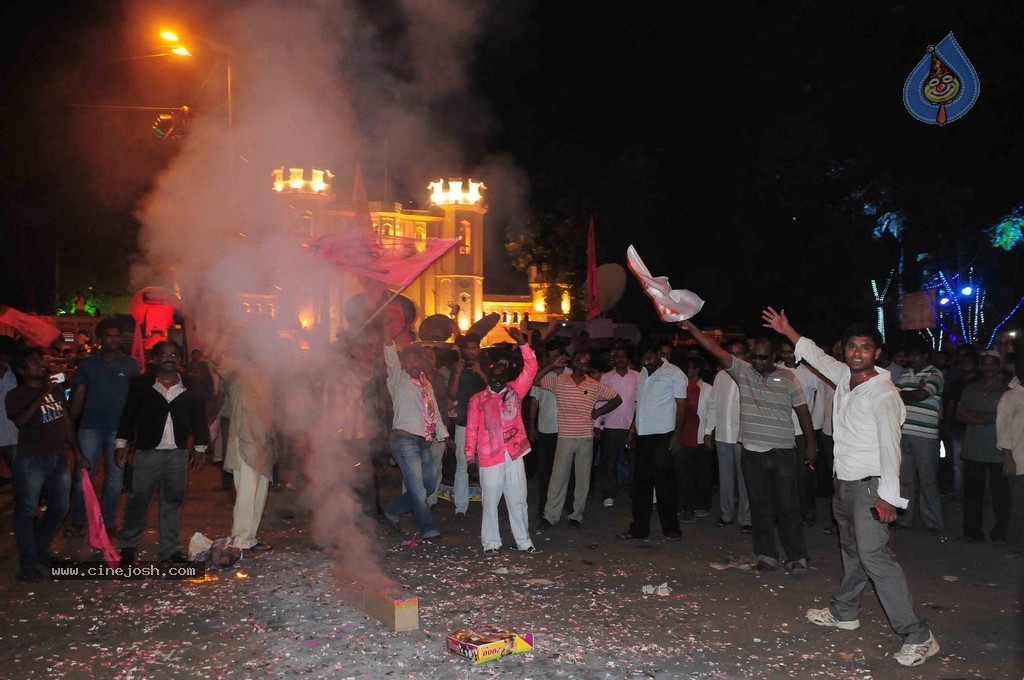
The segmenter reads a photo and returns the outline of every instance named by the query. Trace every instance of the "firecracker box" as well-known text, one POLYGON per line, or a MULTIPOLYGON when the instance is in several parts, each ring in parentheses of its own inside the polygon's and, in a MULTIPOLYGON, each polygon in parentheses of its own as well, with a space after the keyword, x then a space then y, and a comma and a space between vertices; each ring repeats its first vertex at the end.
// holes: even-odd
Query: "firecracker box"
POLYGON ((397 632, 411 631, 418 628, 418 598, 410 595, 401 588, 387 588, 380 590, 367 589, 363 591, 363 607, 365 612, 388 626, 397 632))
POLYGON ((447 636, 447 645, 450 652, 470 659, 476 663, 482 663, 510 655, 534 650, 534 634, 530 632, 519 634, 490 625, 483 625, 475 628, 462 630, 451 633, 447 636))

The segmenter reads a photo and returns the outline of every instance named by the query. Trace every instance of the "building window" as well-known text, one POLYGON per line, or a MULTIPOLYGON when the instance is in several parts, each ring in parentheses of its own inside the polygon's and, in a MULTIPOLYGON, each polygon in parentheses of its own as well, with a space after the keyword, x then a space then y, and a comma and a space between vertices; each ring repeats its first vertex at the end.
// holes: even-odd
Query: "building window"
POLYGON ((472 245, 471 240, 471 233, 472 231, 470 222, 464 220, 460 222, 459 233, 461 240, 459 248, 459 253, 465 255, 471 254, 471 249, 472 245))
POLYGON ((415 238, 421 240, 426 240, 426 230, 425 225, 421 224, 416 224, 414 231, 415 238))

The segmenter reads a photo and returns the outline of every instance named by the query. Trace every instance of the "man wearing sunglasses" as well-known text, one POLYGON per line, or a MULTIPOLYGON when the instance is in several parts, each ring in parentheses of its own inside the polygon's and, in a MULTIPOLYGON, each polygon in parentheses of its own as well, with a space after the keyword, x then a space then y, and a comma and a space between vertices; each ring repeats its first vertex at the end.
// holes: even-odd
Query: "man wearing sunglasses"
POLYGON ((715 357, 738 385, 740 396, 740 440, 743 444, 741 467, 749 499, 753 532, 753 550, 757 557, 753 570, 758 573, 778 570, 780 556, 775 539, 774 516, 786 560, 783 566, 791 573, 802 574, 808 571, 808 556, 799 509, 797 470, 802 456, 805 463, 812 466, 818 456, 811 416, 803 391, 792 371, 775 365, 775 342, 769 338, 757 338, 748 357, 750 363, 732 355, 687 319, 678 324, 692 334, 701 346, 715 357), (795 410, 806 445, 805 452, 797 451, 792 415, 795 410))

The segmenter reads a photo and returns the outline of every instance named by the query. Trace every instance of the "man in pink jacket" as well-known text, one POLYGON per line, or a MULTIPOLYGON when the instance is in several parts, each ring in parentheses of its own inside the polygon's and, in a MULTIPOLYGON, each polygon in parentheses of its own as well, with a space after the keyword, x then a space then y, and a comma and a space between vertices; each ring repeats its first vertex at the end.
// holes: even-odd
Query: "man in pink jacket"
POLYGON ((506 362, 494 362, 488 369, 488 387, 469 398, 465 450, 468 464, 478 463, 483 516, 481 534, 485 555, 497 555, 502 544, 498 516, 498 504, 504 494, 512 533, 518 549, 533 555, 539 552, 531 542, 528 526, 527 486, 523 456, 531 450, 522 416, 522 400, 530 389, 538 368, 535 354, 517 328, 511 327, 507 332, 518 343, 523 359, 523 368, 515 380, 508 382, 509 368, 506 362))

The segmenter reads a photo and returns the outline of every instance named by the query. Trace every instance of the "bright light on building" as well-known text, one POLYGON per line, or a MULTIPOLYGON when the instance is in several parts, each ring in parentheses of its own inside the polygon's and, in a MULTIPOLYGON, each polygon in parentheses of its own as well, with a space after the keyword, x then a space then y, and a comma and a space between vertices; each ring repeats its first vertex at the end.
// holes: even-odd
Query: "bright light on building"
POLYGON ((437 205, 449 205, 453 204, 466 205, 474 205, 480 203, 482 199, 481 190, 487 187, 481 182, 475 182, 470 179, 466 182, 459 180, 449 180, 449 190, 445 191, 443 178, 434 182, 430 182, 427 188, 431 190, 431 202, 437 205), (463 191, 463 184, 468 185, 468 190, 463 191))
POLYGON ((945 305, 949 304, 950 301, 948 297, 944 297, 940 299, 939 304, 941 305, 945 305))
POLYGON ((961 289, 961 294, 965 296, 970 296, 973 292, 973 288, 969 286, 966 286, 961 289))

